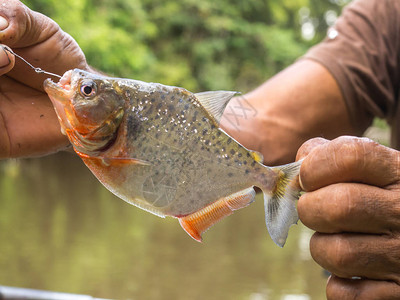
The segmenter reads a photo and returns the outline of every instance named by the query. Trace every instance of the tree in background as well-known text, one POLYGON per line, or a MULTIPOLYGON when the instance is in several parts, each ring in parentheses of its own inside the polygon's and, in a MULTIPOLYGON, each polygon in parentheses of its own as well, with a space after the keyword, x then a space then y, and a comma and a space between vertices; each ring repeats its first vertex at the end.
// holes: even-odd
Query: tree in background
POLYGON ((59 23, 61 27, 75 38, 84 51, 90 64, 103 71, 112 75, 181 86, 193 91, 224 89, 245 92, 256 86, 291 63, 305 52, 309 47, 322 39, 325 35, 328 27, 348 0, 217 0, 169 0, 31 0, 22 1, 31 8, 47 15, 59 23))

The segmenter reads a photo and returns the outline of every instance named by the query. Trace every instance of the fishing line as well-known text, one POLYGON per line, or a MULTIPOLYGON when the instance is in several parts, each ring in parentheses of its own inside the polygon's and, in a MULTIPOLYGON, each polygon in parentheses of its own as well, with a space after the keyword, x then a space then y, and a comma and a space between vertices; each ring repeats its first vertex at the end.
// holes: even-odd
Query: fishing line
POLYGON ((37 73, 40 74, 45 74, 56 77, 61 79, 61 76, 47 71, 40 69, 42 68, 36 67, 35 67, 30 63, 22 57, 14 52, 9 48, 3 47, 4 50, 7 51, 13 55, 17 57, 27 64, 30 67, 37 73))

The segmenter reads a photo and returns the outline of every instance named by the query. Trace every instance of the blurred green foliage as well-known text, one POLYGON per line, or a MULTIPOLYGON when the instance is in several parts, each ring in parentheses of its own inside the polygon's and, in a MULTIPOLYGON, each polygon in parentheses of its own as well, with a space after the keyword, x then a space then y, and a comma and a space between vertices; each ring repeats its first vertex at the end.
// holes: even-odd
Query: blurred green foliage
POLYGON ((25 0, 26 5, 54 19, 63 29, 74 37, 83 49, 90 64, 99 69, 112 75, 181 86, 193 91, 223 89, 231 89, 245 92, 261 83, 291 63, 300 56, 313 44, 325 37, 327 26, 323 15, 328 11, 338 12, 346 1, 328 0, 201 0, 72 0, 25 0), (301 28, 305 18, 312 23, 315 30, 315 37, 309 41, 302 39, 301 28))

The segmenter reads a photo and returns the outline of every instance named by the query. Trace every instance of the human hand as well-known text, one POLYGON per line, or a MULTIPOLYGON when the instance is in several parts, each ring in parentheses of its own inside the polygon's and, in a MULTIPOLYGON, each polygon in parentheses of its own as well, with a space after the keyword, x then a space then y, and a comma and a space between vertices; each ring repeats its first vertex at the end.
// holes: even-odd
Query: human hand
POLYGON ((313 259, 332 274, 328 281, 326 293, 328 299, 400 299, 400 152, 380 145, 366 138, 340 137, 330 142, 321 138, 309 140, 298 150, 297 159, 305 157, 300 173, 300 181, 306 193, 299 198, 298 207, 299 217, 306 226, 316 231, 310 242, 310 249, 313 259))
MULTIPOLYGON (((67 138, 60 133, 60 126, 52 105, 47 95, 42 88, 43 82, 49 76, 37 74, 25 64, 17 60, 9 53, 0 48, 0 158, 43 155, 63 149, 69 145, 67 138)), ((47 17, 31 10, 17 0, 0 0, 0 29, 0 43, 8 46, 16 53, 22 56, 36 67, 61 75, 66 71, 73 68, 79 68, 89 70, 85 57, 78 45, 69 35, 62 31, 54 21, 47 17)))

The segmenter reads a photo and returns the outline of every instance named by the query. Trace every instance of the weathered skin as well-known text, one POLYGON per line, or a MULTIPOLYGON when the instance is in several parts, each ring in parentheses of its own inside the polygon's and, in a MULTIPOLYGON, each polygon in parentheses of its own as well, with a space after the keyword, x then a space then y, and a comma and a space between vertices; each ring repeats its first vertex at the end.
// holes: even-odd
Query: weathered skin
POLYGON ((44 86, 55 107, 63 130, 68 136, 76 151, 96 177, 112 192, 126 201, 160 216, 182 217, 191 214, 219 200, 240 191, 256 186, 271 195, 278 189, 277 182, 282 175, 279 170, 266 167, 254 159, 255 155, 234 140, 218 127, 218 120, 203 107, 195 95, 182 88, 132 80, 101 77, 79 70, 66 72, 58 85, 47 79, 44 86), (85 97, 85 91, 93 93, 85 97))

